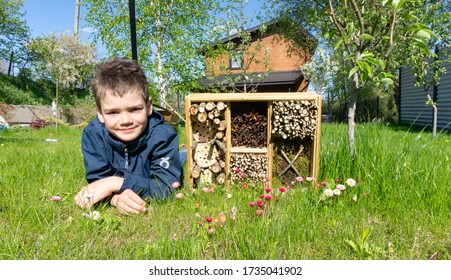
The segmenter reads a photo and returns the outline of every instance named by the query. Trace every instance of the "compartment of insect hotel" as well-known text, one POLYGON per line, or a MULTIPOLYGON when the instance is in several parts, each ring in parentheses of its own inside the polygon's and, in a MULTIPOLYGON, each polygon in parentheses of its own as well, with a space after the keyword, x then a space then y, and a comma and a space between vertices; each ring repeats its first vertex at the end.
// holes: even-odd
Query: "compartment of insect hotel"
POLYGON ((293 180, 297 177, 316 177, 318 165, 319 149, 319 131, 321 119, 320 106, 320 99, 316 100, 296 100, 276 101, 272 102, 272 125, 271 134, 273 149, 273 169, 274 175, 281 179, 282 183, 287 183, 293 180))
POLYGON ((188 145, 192 149, 188 149, 188 161, 190 173, 190 177, 195 181, 196 185, 201 182, 210 183, 224 184, 226 179, 226 154, 227 148, 225 143, 226 139, 225 135, 227 126, 225 115, 226 104, 220 101, 216 102, 195 102, 190 104, 187 113, 187 129, 190 132, 187 138, 189 138, 188 145))
POLYGON ((317 177, 318 170, 321 112, 321 97, 315 94, 307 93, 292 93, 210 94, 205 93, 188 95, 185 100, 186 128, 188 152, 188 178, 195 188, 202 184, 227 185, 243 179, 260 180, 266 180, 271 184, 273 177, 278 177, 283 183, 298 177, 317 177))

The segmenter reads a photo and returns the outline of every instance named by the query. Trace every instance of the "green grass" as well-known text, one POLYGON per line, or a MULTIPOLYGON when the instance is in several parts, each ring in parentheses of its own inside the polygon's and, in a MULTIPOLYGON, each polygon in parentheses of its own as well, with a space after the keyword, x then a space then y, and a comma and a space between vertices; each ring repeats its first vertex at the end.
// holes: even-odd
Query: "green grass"
POLYGON ((352 162, 347 154, 346 125, 323 124, 321 134, 320 169, 319 182, 328 181, 328 187, 334 187, 334 180, 352 178, 361 180, 354 188, 349 187, 339 196, 326 199, 322 196, 325 186, 318 187, 307 181, 282 194, 278 190, 279 184, 273 186, 273 200, 265 203, 264 214, 258 217, 248 203, 257 200, 264 191, 261 183, 250 181, 247 190, 236 184, 229 189, 216 188, 214 193, 195 192, 188 186, 182 189, 185 197, 151 204, 147 213, 137 216, 123 216, 107 205, 96 206, 102 217, 95 221, 82 216, 87 211, 77 208, 73 201, 74 196, 85 184, 82 154, 80 148, 81 128, 58 127, 57 133, 52 126, 38 131, 20 128, 14 128, 0 134, 0 259, 119 259, 262 259, 315 259, 402 259, 410 260, 435 258, 451 260, 451 202, 450 198, 451 178, 451 135, 439 134, 434 140, 429 133, 375 125, 358 125, 356 131, 357 157, 352 162), (223 212, 227 218, 222 228, 216 221, 209 225, 204 221, 208 217, 216 217, 223 212), (236 221, 231 218, 231 209, 237 207, 236 221), (59 139, 57 143, 48 143, 44 140, 51 137, 59 139), (62 201, 51 201, 53 195, 61 195, 62 201), (208 226, 214 226, 215 233, 207 233, 208 226), (371 231, 366 239, 361 236, 367 229, 371 231), (349 246, 349 240, 357 246, 349 246))

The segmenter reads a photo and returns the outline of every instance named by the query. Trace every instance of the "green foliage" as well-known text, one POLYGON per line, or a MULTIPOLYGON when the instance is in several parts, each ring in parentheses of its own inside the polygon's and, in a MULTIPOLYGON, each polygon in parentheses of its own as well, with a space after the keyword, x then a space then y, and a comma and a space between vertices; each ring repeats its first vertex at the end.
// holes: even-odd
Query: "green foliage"
MULTIPOLYGON (((173 1, 158 1, 140 0, 135 2, 137 39, 138 59, 148 73, 150 80, 155 81, 159 94, 161 105, 165 106, 166 100, 178 93, 184 94, 197 84, 197 79, 201 77, 203 69, 199 50, 205 44, 216 38, 212 31, 217 24, 214 17, 222 9, 217 1, 196 0, 192 1, 179 0, 173 1)), ((126 56, 131 57, 131 43, 129 29, 129 13, 128 6, 125 2, 117 1, 106 1, 84 0, 80 2, 87 8, 86 22, 97 30, 95 40, 103 42, 110 56, 126 56)))
POLYGON ((318 181, 353 177, 362 181, 331 201, 320 201, 323 187, 311 182, 297 182, 293 188, 282 193, 278 189, 280 183, 275 182, 270 193, 274 196, 269 202, 263 197, 264 205, 262 216, 256 216, 256 208, 247 205, 266 193, 260 182, 248 182, 248 188, 236 184, 228 188, 205 186, 215 192, 193 191, 188 183, 177 192, 185 194, 183 198, 151 203, 148 212, 138 216, 122 216, 107 204, 101 204, 92 209, 100 213, 99 219, 93 220, 84 216, 89 211, 77 208, 73 201, 74 196, 85 184, 82 154, 80 148, 81 128, 61 126, 56 133, 53 126, 37 130, 15 127, 0 133, 0 185, 2 192, 0 199, 0 248, 0 260, 29 259, 45 260, 50 259, 184 260, 215 259, 240 260, 266 260, 270 259, 295 260, 303 259, 322 260, 343 260, 362 259, 370 252, 372 259, 395 260, 426 260, 432 257, 444 260, 450 260, 451 227, 449 223, 450 201, 451 136, 443 133, 432 139, 424 131, 416 131, 403 127, 389 127, 381 125, 361 125, 357 131, 357 161, 350 161, 344 135, 346 126, 323 124, 321 133, 320 174, 318 181), (220 218, 222 212, 226 218, 222 227, 218 221, 207 222, 206 218, 220 218), (58 139, 58 142, 45 142, 49 137, 58 139), (362 229, 371 229, 371 234, 362 234, 362 229), (356 249, 348 244, 346 240, 352 240, 356 249), (61 197, 60 201, 51 200, 53 196, 61 197), (213 225, 214 232, 208 232, 213 225))
MULTIPOLYGON (((54 99, 55 85, 52 81, 46 80, 41 80, 35 81, 30 78, 20 75, 17 77, 11 77, 4 74, 0 73, 0 103, 3 103, 15 105, 50 105, 53 99, 54 99)), ((59 100, 63 107, 66 105, 79 107, 90 106, 93 104, 91 95, 88 90, 75 88, 73 89, 68 89, 65 94, 59 100)))
POLYGON ((357 243, 351 240, 346 240, 346 242, 352 249, 356 255, 357 259, 364 260, 369 260, 373 259, 374 253, 374 252, 379 249, 374 246, 370 245, 370 244, 367 240, 368 237, 371 229, 368 227, 363 231, 362 236, 358 239, 357 243))
POLYGON ((58 100, 60 92, 64 89, 70 88, 74 88, 78 81, 91 72, 94 62, 94 46, 89 44, 85 44, 79 41, 78 38, 71 34, 63 34, 52 35, 45 37, 39 37, 31 41, 27 46, 28 50, 33 56, 33 73, 36 78, 52 79, 56 86, 55 99, 58 100))
POLYGON ((405 44, 409 44, 417 47, 425 53, 431 52, 426 47, 427 41, 435 35, 425 23, 427 20, 418 16, 418 11, 428 6, 428 1, 424 0, 381 1, 352 1, 351 3, 339 1, 303 1, 275 0, 278 5, 280 12, 298 20, 300 24, 313 31, 320 36, 341 55, 346 57, 348 61, 346 65, 347 79, 352 81, 348 97, 348 140, 351 156, 355 156, 354 130, 355 126, 355 117, 358 92, 364 88, 371 80, 377 84, 393 85, 398 65, 393 58, 393 53, 405 44))
MULTIPOLYGON (((21 69, 23 64, 26 64, 28 56, 25 49, 25 45, 30 37, 29 28, 23 19, 24 13, 20 11, 23 5, 23 0, 0 0, 0 59, 13 65, 18 63, 21 69)), ((9 73, 7 74, 11 75, 14 73, 9 73)))

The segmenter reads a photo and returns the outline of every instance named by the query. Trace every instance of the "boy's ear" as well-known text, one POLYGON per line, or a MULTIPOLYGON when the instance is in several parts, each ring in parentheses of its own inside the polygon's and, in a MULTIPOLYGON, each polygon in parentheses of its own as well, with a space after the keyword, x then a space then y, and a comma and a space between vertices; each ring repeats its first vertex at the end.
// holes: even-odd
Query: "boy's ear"
POLYGON ((104 123, 104 119, 100 109, 98 108, 96 108, 97 114, 97 116, 101 123, 104 123))

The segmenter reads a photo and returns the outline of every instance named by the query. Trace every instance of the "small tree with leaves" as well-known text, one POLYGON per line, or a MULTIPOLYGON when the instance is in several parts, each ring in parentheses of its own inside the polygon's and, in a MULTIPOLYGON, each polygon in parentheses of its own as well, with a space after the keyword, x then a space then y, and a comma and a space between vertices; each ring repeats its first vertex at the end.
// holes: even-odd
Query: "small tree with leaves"
POLYGON ((418 11, 419 15, 424 21, 422 29, 430 28, 433 33, 420 31, 417 34, 419 38, 413 38, 418 42, 415 44, 408 44, 398 52, 399 62, 410 67, 415 77, 415 85, 421 87, 426 97, 426 105, 431 105, 433 112, 432 135, 434 138, 437 132, 438 110, 438 105, 431 92, 432 88, 439 86, 441 77, 447 71, 443 63, 451 61, 449 54, 451 46, 451 11, 449 8, 451 4, 449 0, 429 0, 422 10, 418 11))
POLYGON ((422 0, 384 0, 380 1, 332 0, 312 0, 308 1, 276 0, 282 13, 299 20, 300 24, 312 29, 314 34, 319 34, 337 50, 343 51, 350 63, 350 67, 348 77, 353 81, 349 96, 348 105, 348 144, 351 156, 355 155, 355 142, 354 138, 356 109, 358 92, 364 88, 370 80, 374 80, 377 84, 383 82, 393 85, 393 76, 392 69, 387 66, 390 62, 392 52, 399 42, 405 41, 411 44, 419 44, 414 38, 419 38, 422 32, 430 32, 429 27, 418 24, 419 18, 415 16, 415 10, 421 8, 422 0))
POLYGON ((92 67, 94 63, 95 53, 94 45, 81 43, 74 35, 62 33, 56 35, 52 35, 45 37, 39 37, 31 41, 28 45, 28 49, 33 56, 33 68, 35 76, 39 78, 50 79, 55 83, 56 88, 54 101, 57 107, 59 97, 63 89, 67 88, 74 87, 76 83, 82 76, 87 67, 92 67))
POLYGON ((8 66, 7 75, 13 75, 13 68, 15 64, 19 64, 19 68, 23 68, 27 61, 28 57, 25 46, 30 37, 29 28, 24 19, 24 13, 20 10, 23 5, 23 0, 0 0, 0 59, 8 62, 8 66))

